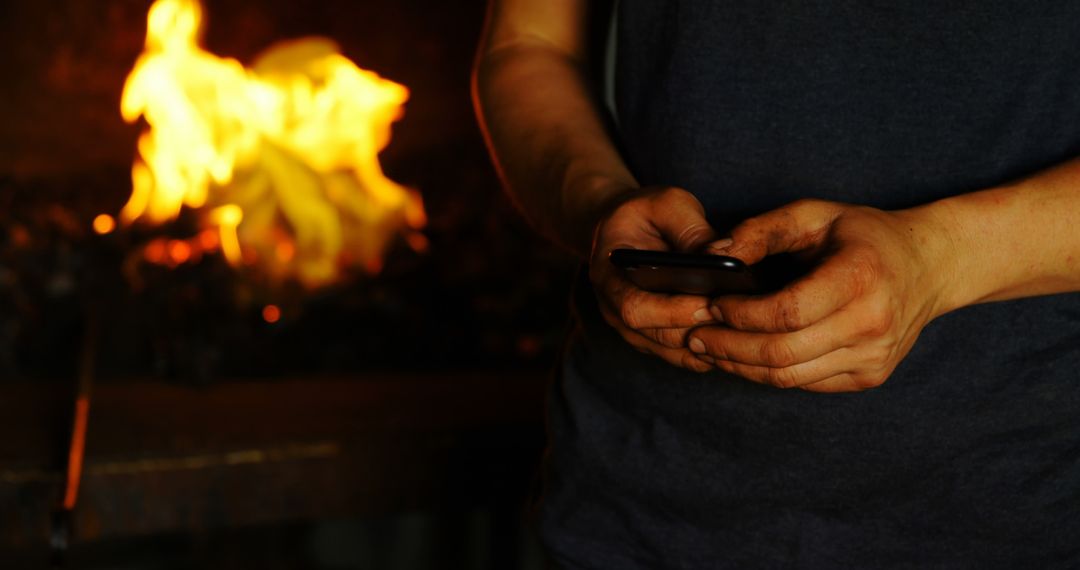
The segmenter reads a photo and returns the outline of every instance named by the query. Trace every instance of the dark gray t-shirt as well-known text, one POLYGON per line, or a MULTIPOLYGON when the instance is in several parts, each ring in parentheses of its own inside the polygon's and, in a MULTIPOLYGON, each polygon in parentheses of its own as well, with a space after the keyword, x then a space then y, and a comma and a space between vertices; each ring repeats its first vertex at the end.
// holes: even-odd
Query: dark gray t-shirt
MULTIPOLYGON (((932 322, 885 385, 865 393, 832 395, 774 389, 717 373, 702 376, 682 371, 631 350, 601 319, 585 279, 574 296, 578 323, 550 401, 550 446, 540 520, 542 538, 557 562, 569 568, 1080 568, 1080 293, 961 308, 932 322)), ((800 198, 813 197, 895 209, 993 186, 1080 155, 1080 2, 1043 0, 943 0, 938 2, 745 0, 621 0, 616 95, 623 153, 641 183, 679 185, 695 193, 718 228, 800 198)))

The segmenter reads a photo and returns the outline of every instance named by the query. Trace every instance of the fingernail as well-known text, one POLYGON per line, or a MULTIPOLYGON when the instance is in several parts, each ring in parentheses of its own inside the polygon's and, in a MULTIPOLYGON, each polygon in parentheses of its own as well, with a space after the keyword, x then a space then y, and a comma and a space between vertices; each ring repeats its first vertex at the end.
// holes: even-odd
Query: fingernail
POLYGON ((700 308, 693 314, 693 318, 696 323, 700 323, 712 320, 712 316, 710 310, 707 308, 700 308))
POLYGON ((723 315, 718 306, 712 305, 709 310, 711 318, 717 322, 722 323, 724 322, 723 315))
POLYGON ((733 244, 733 240, 730 238, 723 239, 712 242, 706 246, 706 251, 721 251, 725 250, 733 244))
POLYGON ((717 361, 713 357, 703 354, 697 355, 698 359, 711 365, 715 366, 717 361))
POLYGON ((706 348, 704 344, 700 339, 696 338, 692 338, 689 342, 689 347, 691 351, 697 354, 703 354, 706 352, 706 348))

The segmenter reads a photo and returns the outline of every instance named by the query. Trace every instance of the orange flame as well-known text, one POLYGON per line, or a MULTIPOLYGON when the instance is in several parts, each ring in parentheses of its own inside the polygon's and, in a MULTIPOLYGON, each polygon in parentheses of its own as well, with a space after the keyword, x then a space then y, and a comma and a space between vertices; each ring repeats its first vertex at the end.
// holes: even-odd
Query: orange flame
POLYGON ((128 123, 143 117, 150 127, 138 139, 139 156, 132 168, 133 191, 119 217, 127 225, 137 220, 159 223, 175 218, 184 206, 198 211, 207 228, 215 228, 222 253, 234 266, 252 261, 277 278, 295 278, 313 287, 336 279, 348 259, 371 271, 381 266, 381 254, 396 235, 405 234, 407 244, 423 241, 413 236, 426 221, 419 195, 386 178, 376 156, 390 142, 390 125, 400 117, 409 91, 404 87, 361 69, 343 56, 329 39, 309 38, 276 44, 259 56, 251 69, 203 50, 197 42, 203 11, 197 0, 157 0, 150 9, 145 50, 126 80, 120 112, 128 123))

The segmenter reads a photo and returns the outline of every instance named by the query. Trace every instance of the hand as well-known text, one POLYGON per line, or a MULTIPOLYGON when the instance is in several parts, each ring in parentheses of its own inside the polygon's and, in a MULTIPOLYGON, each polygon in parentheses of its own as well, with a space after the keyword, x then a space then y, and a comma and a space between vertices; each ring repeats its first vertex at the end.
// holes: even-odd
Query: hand
POLYGON ((625 279, 620 271, 607 259, 612 250, 621 248, 686 251, 698 250, 715 239, 715 233, 706 220, 702 206, 689 192, 675 188, 645 188, 621 204, 597 225, 591 253, 589 275, 594 287, 604 319, 632 346, 639 351, 658 356, 671 364, 699 372, 713 370, 713 366, 696 357, 687 349, 686 336, 692 327, 712 322, 708 298, 703 296, 661 294, 644 291, 625 279))
POLYGON ((825 392, 857 391, 882 385, 909 351, 926 324, 944 312, 942 300, 952 261, 945 231, 923 210, 886 211, 837 203, 810 200, 797 202, 743 222, 732 231, 733 244, 717 253, 738 257, 750 265, 770 255, 789 251, 818 261, 812 272, 775 293, 762 296, 728 296, 715 299, 711 309, 720 325, 696 328, 688 338, 688 346, 706 362, 747 379, 780 387, 825 392))

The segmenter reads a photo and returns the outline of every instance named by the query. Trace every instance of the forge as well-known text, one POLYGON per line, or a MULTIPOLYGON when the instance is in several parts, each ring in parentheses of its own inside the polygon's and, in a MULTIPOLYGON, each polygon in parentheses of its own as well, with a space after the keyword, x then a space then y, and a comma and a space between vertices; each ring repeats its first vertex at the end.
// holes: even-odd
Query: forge
POLYGON ((205 2, 201 50, 220 63, 252 70, 275 44, 279 61, 302 54, 346 59, 391 87, 386 117, 370 138, 378 161, 342 168, 343 154, 298 148, 317 138, 298 127, 293 134, 304 143, 266 142, 263 127, 239 136, 265 152, 240 152, 218 132, 206 137, 242 156, 235 167, 172 168, 202 182, 190 194, 149 206, 146 183, 147 162, 139 143, 152 137, 144 106, 131 103, 126 122, 119 112, 126 80, 145 51, 149 1, 113 0, 89 6, 73 0, 46 7, 29 1, 5 3, 2 24, 11 79, 0 86, 4 101, 0 161, 0 332, 0 377, 28 379, 70 377, 90 306, 109 322, 101 330, 97 366, 102 377, 156 376, 189 383, 227 378, 409 368, 526 367, 556 353, 563 324, 565 281, 572 265, 561 253, 536 241, 500 192, 471 113, 467 74, 483 14, 482 2, 456 8, 424 0, 391 3, 325 1, 302 7, 284 1, 257 3, 221 0, 205 2), (276 183, 253 163, 283 153, 317 157, 276 183), (304 46, 283 41, 316 37, 331 39, 304 46), (239 241, 239 254, 225 255, 222 243, 239 241), (268 304, 276 306, 274 327, 262 317, 268 304), (266 264, 244 272, 245 257, 266 264), (291 215, 283 202, 292 201, 304 212, 291 215), (285 266, 309 258, 309 268, 285 266), (234 195, 220 192, 230 185, 241 187, 234 195), (302 197, 281 199, 284 188, 302 197))
POLYGON ((516 505, 523 502, 542 437, 539 425, 545 379, 561 343, 573 263, 562 253, 536 240, 502 195, 472 116, 467 79, 485 3, 343 1, 161 0, 167 34, 154 38, 150 0, 31 2, 6 2, 0 10, 0 64, 11 73, 0 88, 0 429, 17 436, 0 445, 0 506, 0 552, 31 552, 48 543, 52 513, 62 501, 79 381, 89 384, 80 498, 74 508, 73 547, 161 533, 213 532, 240 526, 479 504, 516 505), (225 78, 181 75, 200 65, 225 78), (188 115, 166 112, 178 98, 188 115))

